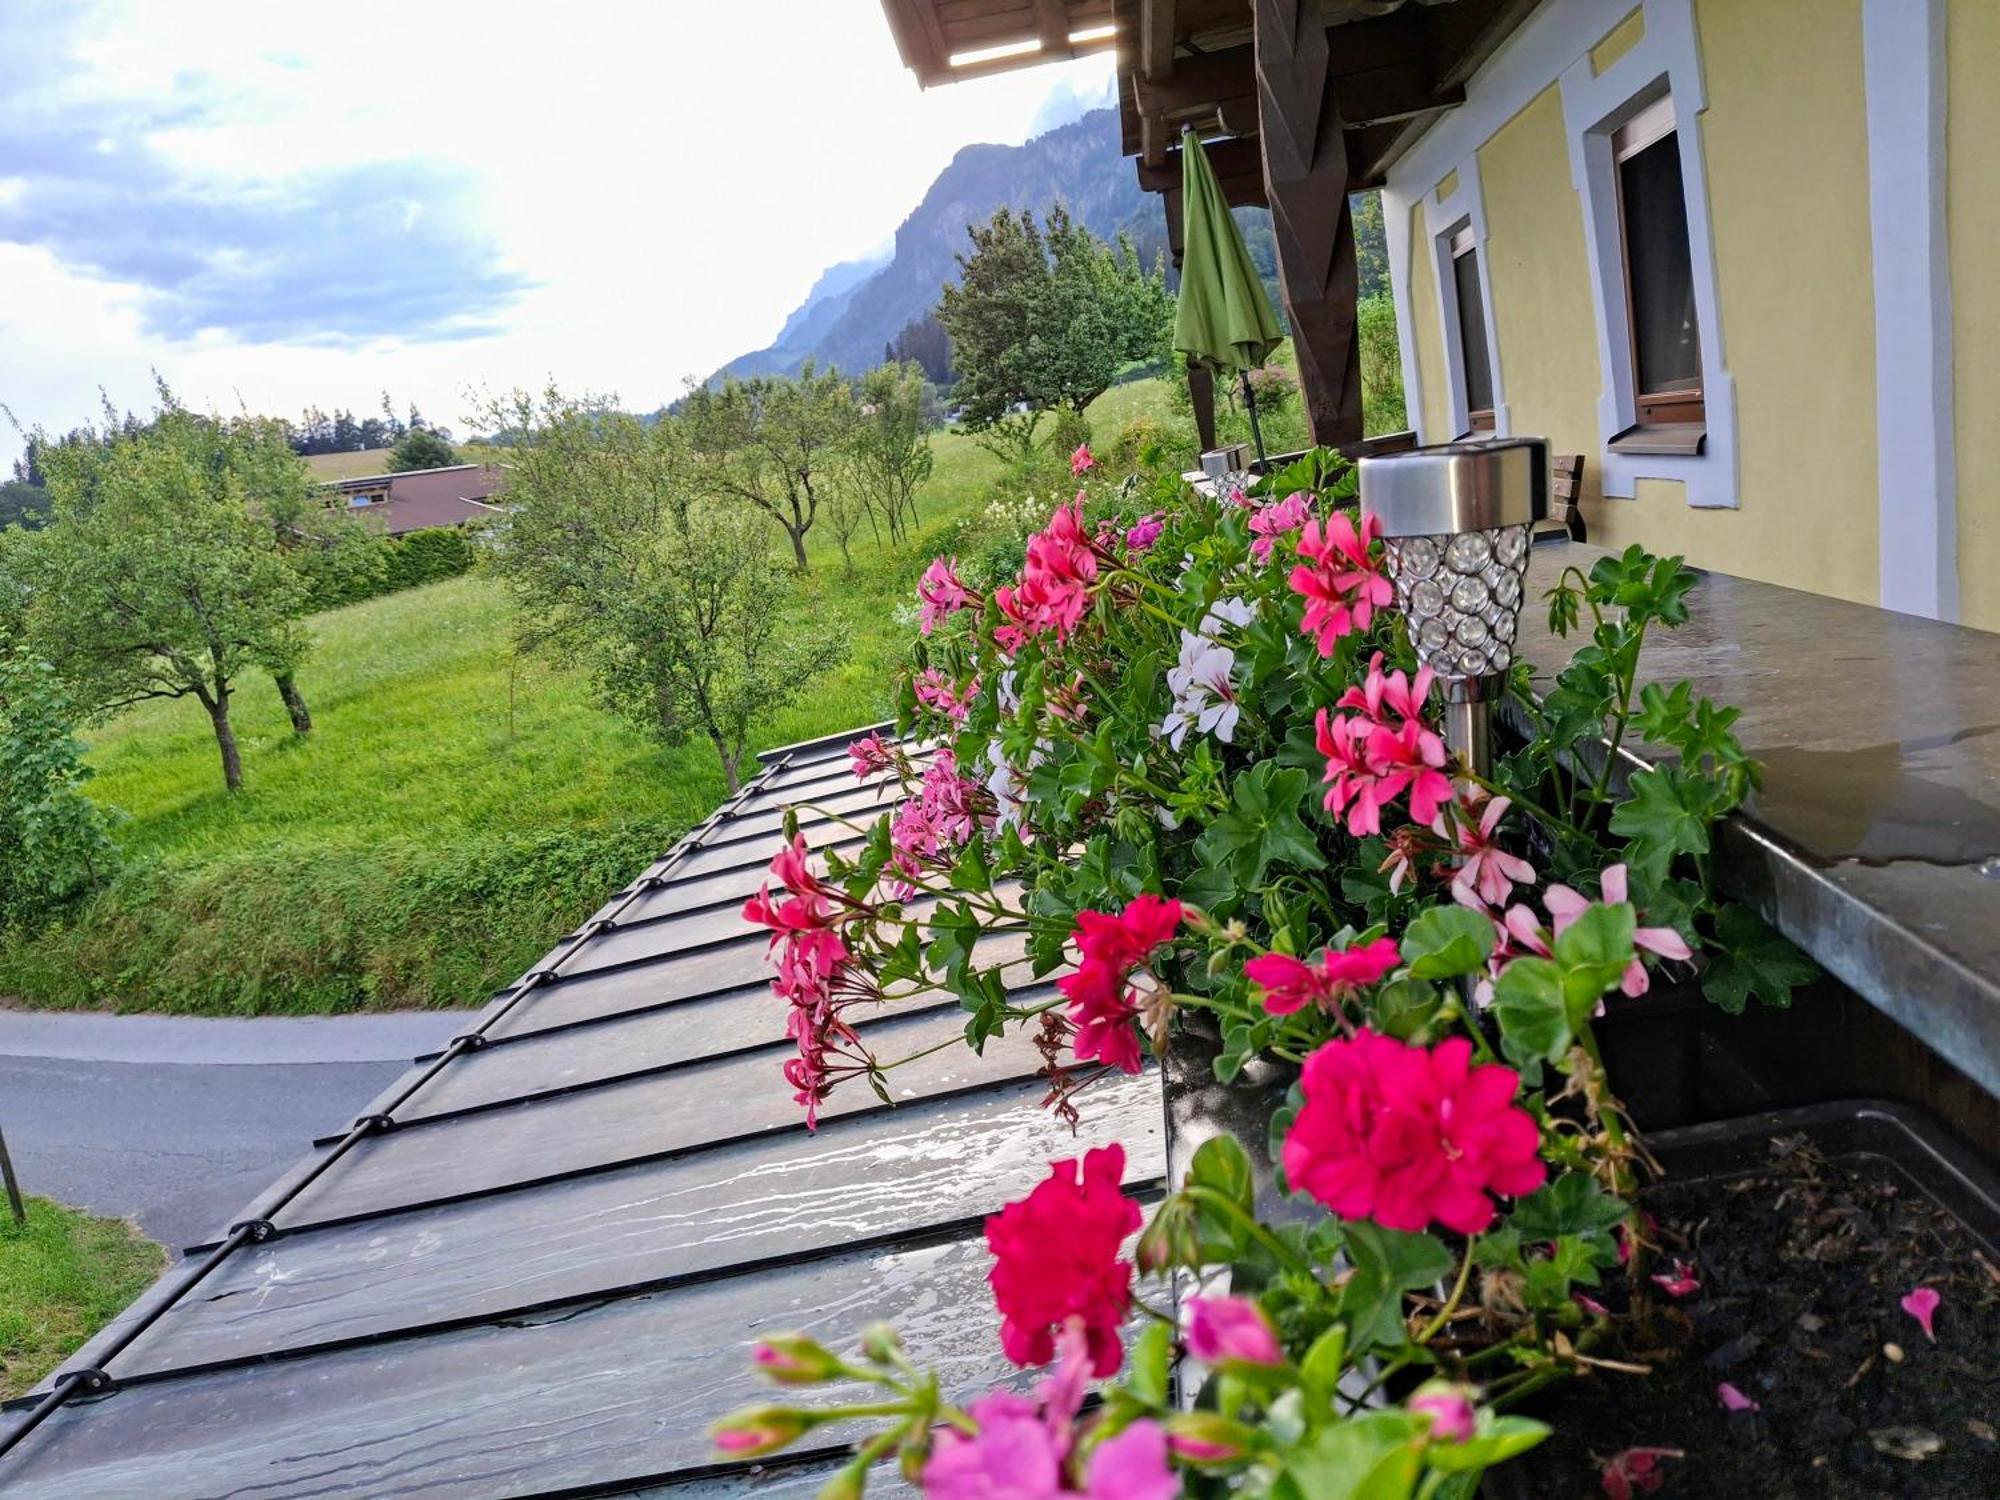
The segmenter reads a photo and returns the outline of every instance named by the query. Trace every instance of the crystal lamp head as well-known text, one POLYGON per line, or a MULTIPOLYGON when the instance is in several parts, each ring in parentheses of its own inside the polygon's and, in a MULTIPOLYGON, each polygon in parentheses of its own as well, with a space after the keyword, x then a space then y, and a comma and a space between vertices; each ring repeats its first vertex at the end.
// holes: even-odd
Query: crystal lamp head
POLYGON ((1360 461, 1360 500, 1363 513, 1379 523, 1399 604, 1419 660, 1448 682, 1460 683, 1506 673, 1512 664, 1533 523, 1547 512, 1548 444, 1541 438, 1513 438, 1455 443, 1360 461))

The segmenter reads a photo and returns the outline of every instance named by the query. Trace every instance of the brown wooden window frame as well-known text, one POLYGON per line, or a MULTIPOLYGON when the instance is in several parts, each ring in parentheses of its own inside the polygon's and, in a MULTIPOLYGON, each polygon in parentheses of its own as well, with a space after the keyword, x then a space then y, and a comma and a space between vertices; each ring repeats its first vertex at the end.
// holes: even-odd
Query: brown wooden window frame
POLYGON ((1453 297, 1458 327, 1453 331, 1458 343, 1462 381, 1462 393, 1466 406, 1467 433, 1493 432, 1497 423, 1493 405, 1477 408, 1471 407, 1472 385, 1466 335, 1467 309, 1462 287, 1457 279, 1457 266, 1462 259, 1473 257, 1474 281, 1481 299, 1469 312, 1481 320, 1479 344, 1488 361, 1485 377, 1489 398, 1493 389, 1490 342, 1486 329, 1485 282, 1478 259, 1479 249, 1472 225, 1468 222, 1453 233, 1447 245, 1447 268, 1454 278, 1453 297))
POLYGON ((1631 254, 1628 239, 1624 162, 1679 131, 1672 96, 1664 95, 1638 111, 1612 134, 1612 191, 1618 214, 1620 269, 1624 284, 1626 334, 1635 424, 1612 439, 1610 446, 1619 451, 1664 454, 1697 454, 1702 451, 1706 430, 1705 396, 1699 375, 1692 387, 1651 391, 1642 389, 1631 254))

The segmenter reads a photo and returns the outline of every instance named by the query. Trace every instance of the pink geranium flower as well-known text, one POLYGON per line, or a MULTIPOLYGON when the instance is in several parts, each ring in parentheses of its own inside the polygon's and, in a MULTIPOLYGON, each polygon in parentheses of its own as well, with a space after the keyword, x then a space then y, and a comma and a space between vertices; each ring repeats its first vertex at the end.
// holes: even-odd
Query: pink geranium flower
POLYGON ((943 716, 956 726, 964 721, 978 692, 979 683, 976 677, 962 688, 938 668, 928 668, 913 680, 912 685, 915 696, 924 707, 943 716))
POLYGON ((1258 508, 1251 516, 1248 525, 1254 539, 1250 547, 1252 558, 1261 565, 1268 564, 1278 540, 1300 530, 1309 518, 1312 496, 1306 492, 1295 492, 1284 499, 1258 508))
POLYGON ((1305 1102, 1284 1140, 1282 1159, 1289 1182, 1343 1218, 1372 1220, 1388 1228, 1417 1232, 1434 1222, 1463 1235, 1483 1232, 1496 1216, 1492 1193, 1518 1196, 1540 1188, 1547 1174, 1539 1155, 1540 1131, 1531 1115, 1514 1104, 1520 1080, 1515 1070, 1495 1064, 1470 1065, 1471 1043, 1457 1036, 1427 1050, 1363 1028, 1352 1039, 1329 1040, 1306 1058, 1301 1081, 1305 1102))
POLYGON ((1171 939, 1183 915, 1180 903, 1147 893, 1137 897, 1118 915, 1085 910, 1078 914, 1075 938, 1081 957, 1076 970, 1055 982, 1069 1003, 1068 1015, 1076 1031, 1073 1048, 1078 1059, 1099 1061, 1131 1074, 1141 1071, 1141 1051, 1136 1023, 1138 1008, 1129 983, 1131 973, 1149 960, 1154 951, 1171 939))
POLYGON ((1189 1353, 1208 1365, 1228 1361, 1262 1365, 1278 1365, 1284 1363, 1284 1354, 1270 1323, 1254 1300, 1230 1296, 1190 1297, 1186 1342, 1189 1353))
POLYGON ((950 615, 962 609, 978 607, 980 597, 965 586, 956 570, 957 558, 939 557, 930 563, 918 585, 918 596, 921 604, 920 633, 927 636, 950 615))
POLYGON ((1097 465, 1086 442, 1075 449, 1070 457, 1070 466, 1074 477, 1081 477, 1097 465))
MULTIPOLYGON (((1641 926, 1634 931, 1635 948, 1674 961, 1687 961, 1691 956, 1689 945, 1677 930, 1670 928, 1641 926)), ((1567 886, 1552 883, 1544 893, 1544 903, 1554 921, 1554 931, 1558 936, 1593 903, 1567 886)), ((1625 904, 1629 900, 1627 867, 1621 863, 1606 868, 1601 875, 1602 901, 1611 904, 1625 904)), ((1649 989, 1649 977, 1642 961, 1635 956, 1623 975, 1621 989, 1629 998, 1643 995, 1649 989)))
POLYGON ((1153 513, 1142 518, 1125 532, 1124 542, 1129 554, 1138 555, 1150 550, 1164 530, 1165 522, 1163 513, 1153 513))
POLYGON ((1375 610, 1393 601, 1393 588, 1389 580, 1370 559, 1370 547, 1379 535, 1379 522, 1367 516, 1358 533, 1345 512, 1336 512, 1324 526, 1318 519, 1307 520, 1296 548, 1301 560, 1289 576, 1289 587, 1308 601, 1300 632, 1314 637, 1321 656, 1331 655, 1336 641, 1351 632, 1368 629, 1375 610))
POLYGON ((1400 670, 1384 674, 1383 655, 1377 652, 1362 686, 1349 688, 1335 707, 1353 712, 1334 714, 1322 708, 1315 717, 1316 746, 1326 759, 1324 806, 1335 815, 1344 812, 1349 833, 1359 838, 1380 833, 1382 808, 1407 792, 1411 819, 1426 826, 1436 822, 1441 805, 1451 796, 1451 780, 1442 770, 1447 758, 1443 741, 1423 717, 1433 678, 1429 668, 1420 668, 1413 682, 1400 670))
POLYGON ((1454 899, 1477 910, 1481 904, 1498 909, 1504 906, 1516 884, 1533 884, 1537 873, 1528 862, 1502 848, 1494 837, 1512 801, 1502 795, 1484 799, 1483 811, 1478 800, 1467 795, 1455 804, 1450 834, 1441 826, 1435 831, 1455 839, 1462 862, 1454 873, 1451 888, 1454 899))
POLYGON ((1131 1262, 1119 1258, 1124 1239, 1141 1226, 1141 1208, 1120 1189, 1126 1162, 1122 1147, 1115 1144, 1089 1151, 1080 1163, 1072 1158, 1052 1163, 1048 1179, 986 1221, 986 1240, 996 1262, 988 1277, 1002 1318, 1001 1343, 1008 1358, 1019 1365, 1046 1364, 1055 1356, 1057 1332, 1073 1320, 1081 1331, 1093 1370, 1100 1378, 1115 1373, 1123 1359, 1119 1331, 1130 1308, 1131 1262))
POLYGON ((1040 1384, 1033 1401, 1003 1390, 974 1401, 968 1411, 979 1429, 969 1436, 947 1426, 939 1431, 936 1450, 922 1473, 924 1493, 933 1500, 1054 1500, 1058 1496, 1081 1495, 1100 1500, 1171 1500, 1180 1486, 1168 1467, 1165 1435, 1157 1423, 1142 1418, 1096 1447, 1082 1475, 1076 1474, 1077 1420, 1089 1367, 1081 1336, 1073 1324, 1063 1331, 1059 1373, 1040 1384))
POLYGON ((1269 953, 1250 960, 1245 965, 1246 976, 1265 990, 1264 1006, 1270 1014, 1291 1015, 1309 1003, 1330 1011, 1360 988, 1377 984, 1401 961, 1396 941, 1383 937, 1349 949, 1324 949, 1317 963, 1309 963, 1287 954, 1269 953))
POLYGON ((859 781, 895 766, 895 752, 884 742, 879 734, 871 734, 849 744, 848 752, 853 773, 859 781))
POLYGON ((1082 522, 1083 494, 1070 505, 1057 508, 1046 528, 1029 539, 1023 569, 1017 584, 996 590, 994 598, 1007 622, 996 630, 996 640, 1011 653, 1028 639, 1052 631, 1063 641, 1077 627, 1088 608, 1090 587, 1098 575, 1098 557, 1082 522))

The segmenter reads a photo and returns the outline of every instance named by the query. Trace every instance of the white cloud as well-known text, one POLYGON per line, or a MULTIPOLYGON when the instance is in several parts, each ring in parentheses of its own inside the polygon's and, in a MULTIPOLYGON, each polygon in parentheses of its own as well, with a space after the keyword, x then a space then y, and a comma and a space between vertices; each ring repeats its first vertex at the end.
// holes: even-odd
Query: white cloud
POLYGON ((194 403, 295 414, 307 402, 372 411, 383 388, 448 422, 462 418, 466 388, 558 381, 617 393, 638 408, 671 398, 681 382, 767 340, 824 267, 878 247, 954 153, 970 141, 1021 139, 1055 86, 1085 97, 1102 89, 1108 60, 1029 70, 921 93, 901 66, 878 0, 803 0, 547 5, 464 0, 300 6, 225 0, 209 4, 105 4, 80 25, 66 6, 34 13, 62 42, 30 65, 0 62, 0 133, 59 120, 113 146, 104 171, 151 172, 125 191, 126 222, 74 201, 29 218, 44 183, 34 162, 12 163, 0 190, 0 235, 53 224, 39 249, 0 244, 0 397, 27 421, 59 428, 94 415, 100 383, 123 405, 144 406, 152 367, 194 403), (439 274, 405 285, 401 270, 455 256, 439 274), (167 258, 185 243, 201 275, 167 258))

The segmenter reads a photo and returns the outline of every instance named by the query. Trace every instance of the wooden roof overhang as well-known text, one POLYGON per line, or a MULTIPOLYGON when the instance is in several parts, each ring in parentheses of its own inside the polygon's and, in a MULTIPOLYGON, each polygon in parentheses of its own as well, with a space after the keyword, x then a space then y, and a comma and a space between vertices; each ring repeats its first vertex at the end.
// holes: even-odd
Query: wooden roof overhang
MULTIPOLYGON (((1232 204, 1266 203, 1258 136, 1261 128, 1254 50, 1254 0, 883 0, 903 60, 924 88, 1106 51, 1116 51, 1123 150, 1137 159, 1141 184, 1163 193, 1179 181, 1178 140, 1185 125, 1201 134, 1232 204)), ((1317 0, 1318 19, 1328 33, 1329 85, 1346 131, 1353 191, 1379 186, 1388 167, 1438 114, 1463 101, 1465 81, 1532 9, 1538 0, 1317 0)))
MULTIPOLYGON (((1353 446, 1363 433, 1355 328, 1357 280, 1348 194, 1380 186, 1389 167, 1441 113, 1464 100, 1466 82, 1533 9, 1538 0, 883 0, 904 59, 925 86, 1110 49, 1116 53, 1123 151, 1136 158, 1140 184, 1162 195, 1176 263, 1180 254, 1179 141, 1185 128, 1199 134, 1229 203, 1270 207, 1284 297, 1315 442, 1353 446)), ((1201 388, 1194 400, 1204 442, 1212 437, 1201 388)))

